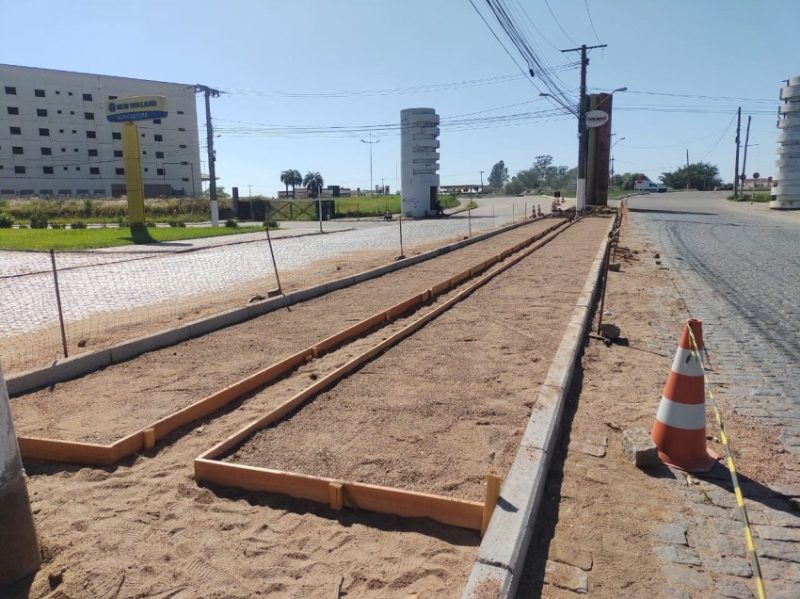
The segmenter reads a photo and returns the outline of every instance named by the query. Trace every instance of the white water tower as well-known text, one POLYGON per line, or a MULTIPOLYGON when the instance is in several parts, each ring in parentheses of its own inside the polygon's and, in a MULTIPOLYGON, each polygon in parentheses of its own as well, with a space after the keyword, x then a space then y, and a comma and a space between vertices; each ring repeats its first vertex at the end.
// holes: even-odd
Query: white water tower
POLYGON ((800 75, 789 80, 787 85, 781 89, 780 98, 784 102, 779 109, 780 119, 778 123, 779 133, 777 137, 778 151, 771 195, 770 209, 800 209, 800 75))
POLYGON ((439 117, 433 108, 410 108, 401 111, 401 202, 403 215, 415 217, 423 217, 437 214, 439 210, 438 192, 439 182, 439 152, 439 117))

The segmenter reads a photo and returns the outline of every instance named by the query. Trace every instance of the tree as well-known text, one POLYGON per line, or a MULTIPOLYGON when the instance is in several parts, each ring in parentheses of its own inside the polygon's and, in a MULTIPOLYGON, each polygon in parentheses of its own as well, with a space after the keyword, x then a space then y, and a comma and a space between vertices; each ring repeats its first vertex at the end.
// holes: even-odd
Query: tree
POLYGON ((495 189, 499 189, 503 187, 503 185, 509 181, 508 170, 505 166, 503 160, 501 160, 492 167, 491 172, 488 178, 488 182, 490 187, 495 189))
POLYGON ((612 180, 612 186, 624 190, 633 190, 636 182, 639 180, 650 180, 648 176, 642 173, 635 173, 628 172, 621 174, 615 174, 612 180))
POLYGON ((302 181, 302 184, 308 189, 310 197, 316 198, 320 193, 324 184, 323 178, 319 172, 313 171, 308 171, 302 181))
POLYGON ((292 190, 293 192, 292 197, 295 198, 295 186, 302 184, 303 180, 301 173, 295 169, 288 169, 281 172, 280 179, 286 186, 286 193, 288 197, 288 189, 291 184, 292 190))
POLYGON ((693 163, 670 172, 665 172, 661 174, 660 178, 664 185, 668 187, 679 189, 687 187, 703 191, 710 190, 723 184, 719 174, 718 167, 709 163, 698 162, 693 163))

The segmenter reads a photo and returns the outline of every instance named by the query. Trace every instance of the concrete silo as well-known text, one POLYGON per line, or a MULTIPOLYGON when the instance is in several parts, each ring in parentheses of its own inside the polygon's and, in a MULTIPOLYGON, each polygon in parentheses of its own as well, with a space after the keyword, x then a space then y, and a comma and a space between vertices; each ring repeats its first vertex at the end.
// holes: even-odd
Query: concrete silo
POLYGON ((433 108, 410 108, 401 111, 401 191, 402 213, 407 216, 421 217, 438 214, 439 210, 438 190, 439 184, 439 151, 439 117, 433 108))
POLYGON ((779 133, 777 137, 778 144, 776 166, 773 178, 772 199, 770 203, 770 209, 800 209, 800 75, 789 80, 787 85, 781 89, 780 98, 784 102, 779 109, 780 119, 778 123, 779 133))

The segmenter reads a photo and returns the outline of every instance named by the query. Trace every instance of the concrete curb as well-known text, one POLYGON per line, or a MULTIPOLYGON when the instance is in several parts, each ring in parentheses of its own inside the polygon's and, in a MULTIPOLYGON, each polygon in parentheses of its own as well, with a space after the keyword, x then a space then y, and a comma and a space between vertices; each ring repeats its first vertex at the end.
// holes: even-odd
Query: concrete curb
POLYGON ((110 347, 59 360, 48 367, 26 371, 6 379, 9 396, 15 396, 60 382, 80 377, 110 365, 126 361, 144 353, 173 345, 265 314, 276 310, 321 296, 329 292, 363 282, 442 255, 541 219, 526 220, 493 230, 363 272, 322 283, 277 297, 235 308, 149 335, 119 343, 110 347))
MULTIPOLYGON (((591 320, 592 310, 601 279, 604 256, 609 240, 607 235, 595 258, 582 291, 579 296, 563 337, 538 396, 516 455, 502 488, 501 495, 479 549, 477 557, 461 599, 509 598, 514 596, 518 587, 548 474, 550 462, 557 439, 564 405, 591 320)), ((613 218, 608 231, 613 227, 613 218)))

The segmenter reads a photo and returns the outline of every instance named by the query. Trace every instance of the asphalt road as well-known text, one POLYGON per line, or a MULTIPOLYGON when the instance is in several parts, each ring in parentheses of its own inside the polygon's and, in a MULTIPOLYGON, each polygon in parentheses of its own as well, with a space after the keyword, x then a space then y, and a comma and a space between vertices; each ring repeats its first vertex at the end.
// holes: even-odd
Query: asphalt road
POLYGON ((724 384, 727 398, 737 413, 758 418, 766 424, 780 424, 782 431, 780 440, 787 451, 800 455, 800 253, 800 212, 770 211, 767 204, 734 203, 725 199, 727 193, 699 193, 679 192, 630 198, 632 221, 660 250, 664 264, 680 277, 691 315, 704 321, 704 333, 713 371, 712 380, 724 384))

